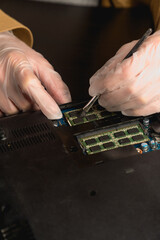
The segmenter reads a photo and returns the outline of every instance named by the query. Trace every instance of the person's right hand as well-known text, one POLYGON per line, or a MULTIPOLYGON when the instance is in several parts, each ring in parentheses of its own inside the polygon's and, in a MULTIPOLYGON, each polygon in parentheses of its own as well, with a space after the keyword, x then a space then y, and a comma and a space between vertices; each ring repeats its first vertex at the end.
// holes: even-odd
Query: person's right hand
POLYGON ((123 115, 134 116, 145 116, 159 112, 160 112, 160 30, 159 30, 153 34, 146 39, 139 48, 132 56, 124 60, 123 60, 128 53, 135 45, 137 41, 133 41, 122 46, 118 51, 115 56, 110 59, 106 64, 93 75, 90 80, 90 85, 89 92, 91 96, 100 95, 99 104, 103 107, 112 112, 117 111, 121 111, 123 115))
POLYGON ((34 50, 29 47, 23 42, 16 37, 10 32, 0 33, 0 116, 14 114, 18 112, 19 110, 26 111, 30 109, 34 106, 35 109, 39 109, 50 119, 58 119, 62 117, 62 114, 58 105, 71 101, 71 97, 68 88, 59 75, 45 58, 34 50))

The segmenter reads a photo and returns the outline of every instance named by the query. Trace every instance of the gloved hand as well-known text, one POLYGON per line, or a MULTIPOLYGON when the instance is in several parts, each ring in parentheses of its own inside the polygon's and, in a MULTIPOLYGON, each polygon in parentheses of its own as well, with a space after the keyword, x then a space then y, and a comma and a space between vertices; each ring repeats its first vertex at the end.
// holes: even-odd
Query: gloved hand
POLYGON ((29 47, 24 43, 17 38, 10 32, 5 32, 0 34, 0 115, 6 114, 7 115, 17 113, 19 110, 26 111, 34 105, 35 109, 39 109, 50 119, 56 119, 61 118, 62 114, 57 104, 62 104, 71 101, 71 97, 68 88, 62 80, 59 74, 58 74, 44 57, 29 47))
POLYGON ((123 61, 122 61, 127 54, 132 48, 136 43, 136 41, 123 45, 119 50, 114 57, 109 60, 106 64, 91 77, 90 82, 89 94, 93 96, 101 94, 99 100, 99 104, 104 107, 109 111, 121 111, 124 115, 137 116, 144 116, 158 112, 160 112, 160 31, 157 31, 152 35, 148 37, 134 54, 129 58, 123 61))

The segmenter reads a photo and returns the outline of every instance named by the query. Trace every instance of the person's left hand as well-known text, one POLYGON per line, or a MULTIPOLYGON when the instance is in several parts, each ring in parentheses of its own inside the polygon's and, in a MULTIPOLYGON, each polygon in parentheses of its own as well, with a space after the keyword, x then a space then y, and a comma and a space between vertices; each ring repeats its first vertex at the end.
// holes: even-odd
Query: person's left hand
POLYGON ((139 49, 129 58, 123 61, 122 61, 127 54, 132 48, 136 43, 136 41, 126 44, 120 48, 116 55, 107 62, 90 80, 90 84, 89 93, 91 96, 100 95, 99 104, 104 107, 109 111, 121 111, 124 115, 137 116, 144 116, 158 112, 160 112, 160 31, 158 31, 146 39, 139 49))
POLYGON ((48 119, 57 119, 62 117, 61 111, 58 104, 63 104, 71 101, 71 96, 68 88, 62 80, 61 76, 56 72, 54 70, 50 63, 40 54, 26 45, 25 43, 21 41, 10 32, 0 33, 0 116, 14 114, 20 111, 26 111, 33 108, 40 109, 48 119))

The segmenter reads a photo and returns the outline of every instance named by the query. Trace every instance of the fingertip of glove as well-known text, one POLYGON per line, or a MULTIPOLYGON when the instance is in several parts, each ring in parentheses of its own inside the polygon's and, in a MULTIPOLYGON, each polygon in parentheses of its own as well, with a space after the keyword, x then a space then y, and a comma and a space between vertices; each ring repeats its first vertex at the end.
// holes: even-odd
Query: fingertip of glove
POLYGON ((56 112, 55 114, 55 112, 52 114, 53 113, 47 114, 47 118, 51 120, 57 119, 61 119, 62 117, 62 112, 60 111, 56 112))
POLYGON ((92 97, 96 95, 95 89, 93 87, 89 87, 89 90, 88 91, 90 96, 92 97))
POLYGON ((121 113, 125 116, 130 116, 126 113, 128 112, 122 111, 121 113))

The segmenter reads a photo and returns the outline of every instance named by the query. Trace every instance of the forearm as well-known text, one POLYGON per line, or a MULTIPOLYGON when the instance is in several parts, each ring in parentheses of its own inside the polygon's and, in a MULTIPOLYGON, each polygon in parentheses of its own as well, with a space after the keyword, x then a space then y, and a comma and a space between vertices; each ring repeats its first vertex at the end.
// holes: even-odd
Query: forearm
POLYGON ((28 46, 32 47, 33 43, 33 37, 31 31, 25 26, 11 17, 9 16, 0 9, 0 32, 10 31, 12 30, 14 34, 15 35, 21 40, 27 44, 28 46))

